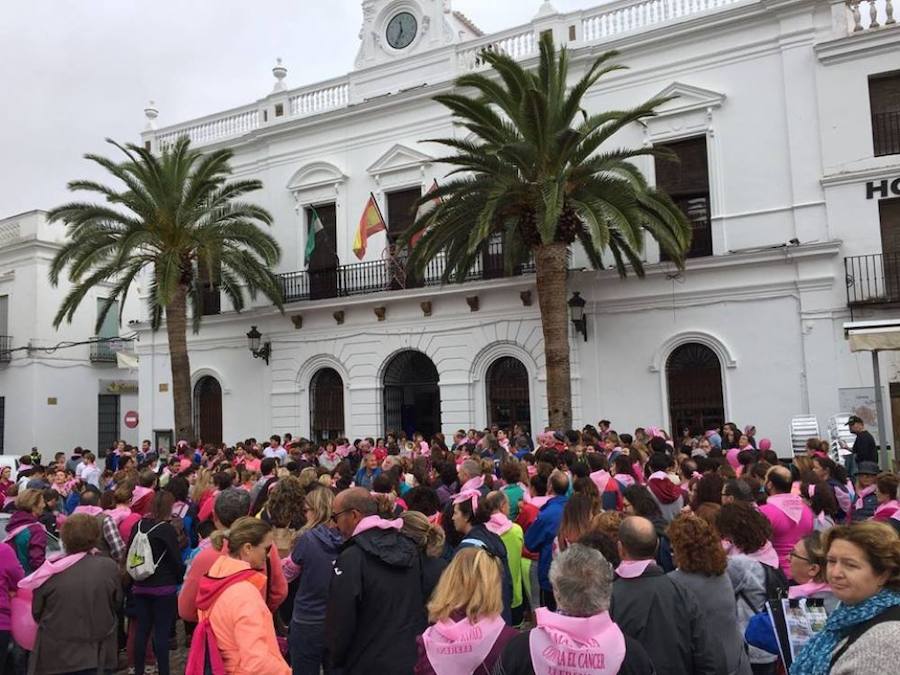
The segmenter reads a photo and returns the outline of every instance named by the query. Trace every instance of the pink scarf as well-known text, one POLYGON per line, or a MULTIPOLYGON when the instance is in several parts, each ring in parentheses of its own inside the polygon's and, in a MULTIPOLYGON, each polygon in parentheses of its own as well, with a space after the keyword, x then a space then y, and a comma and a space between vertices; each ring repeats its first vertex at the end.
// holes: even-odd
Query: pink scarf
POLYGON ((857 495, 857 499, 855 503, 855 509, 862 509, 864 506, 864 499, 869 495, 875 492, 877 487, 876 485, 872 485, 861 490, 857 495))
POLYGON ((590 617, 570 617, 554 613, 543 607, 535 611, 537 626, 529 633, 529 643, 531 658, 535 675, 559 675, 566 672, 575 675, 613 675, 618 672, 625 658, 625 639, 623 633, 606 612, 590 617))
POLYGON ((484 484, 484 480, 483 476, 478 476, 468 480, 461 486, 460 493, 471 490, 480 490, 484 484))
POLYGON ((71 555, 60 554, 51 558, 47 558, 43 564, 34 572, 19 581, 18 586, 21 589, 34 591, 46 582, 53 576, 62 572, 73 566, 85 557, 88 554, 83 552, 71 555))
POLYGON ((628 474, 622 473, 620 474, 616 474, 615 479, 627 488, 635 485, 635 478, 628 474))
POLYGON ((141 499, 145 497, 153 491, 151 488, 140 486, 135 486, 132 497, 131 504, 133 506, 141 499))
POLYGON ((653 480, 668 479, 668 474, 663 471, 657 471, 648 476, 648 481, 653 480))
POLYGON ((113 521, 117 527, 126 517, 132 513, 130 507, 122 505, 118 505, 114 508, 105 512, 113 521))
POLYGON ((775 507, 796 524, 799 524, 804 512, 805 504, 802 499, 798 496, 790 494, 776 494, 768 497, 766 503, 775 507))
POLYGON ((812 581, 802 584, 788 587, 788 600, 802 598, 813 597, 819 595, 832 593, 830 585, 826 582, 818 582, 812 581))
POLYGON ((525 502, 534 506, 539 509, 540 509, 553 497, 549 495, 543 496, 530 496, 527 492, 523 498, 525 502))
POLYGON ((874 512, 873 519, 878 520, 889 520, 893 516, 900 511, 900 501, 894 499, 879 505, 874 512))
POLYGON ((589 476, 597 487, 599 492, 603 493, 605 490, 611 477, 607 471, 601 469, 595 472, 590 473, 589 476))
POLYGON ((729 556, 736 555, 744 555, 750 559, 770 566, 774 568, 779 568, 780 564, 780 560, 771 542, 767 541, 763 547, 752 553, 746 553, 742 551, 729 540, 723 540, 722 544, 729 556))
POLYGON ((491 515, 488 521, 485 523, 486 529, 498 536, 501 536, 512 528, 512 523, 507 516, 500 512, 498 512, 491 515))
POLYGON ((617 575, 621 578, 630 579, 640 577, 650 565, 654 563, 654 560, 646 560, 633 561, 629 560, 623 560, 615 570, 617 575))
POLYGON ((390 529, 399 530, 403 527, 403 520, 399 518, 394 520, 387 520, 375 515, 365 517, 358 523, 351 536, 355 537, 363 532, 372 529, 379 529, 386 530, 390 529))
POLYGON ((73 515, 79 514, 83 514, 95 517, 104 513, 102 509, 98 506, 84 505, 80 505, 73 510, 73 515))
POLYGON ((503 619, 499 616, 481 619, 472 624, 467 617, 455 622, 448 620, 439 622, 428 628, 422 635, 422 640, 428 660, 437 675, 456 675, 460 673, 473 673, 487 657, 505 626, 503 619))
POLYGON ((484 485, 484 480, 483 476, 478 476, 468 480, 462 485, 459 493, 453 497, 452 504, 459 504, 471 500, 473 513, 477 507, 481 493, 480 488, 484 485))

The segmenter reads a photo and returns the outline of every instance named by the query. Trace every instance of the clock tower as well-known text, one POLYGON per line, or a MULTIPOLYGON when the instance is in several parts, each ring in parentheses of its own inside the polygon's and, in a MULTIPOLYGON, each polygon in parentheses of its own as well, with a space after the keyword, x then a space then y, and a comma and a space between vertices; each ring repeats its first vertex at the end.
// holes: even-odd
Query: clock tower
POLYGON ((451 0, 362 0, 363 22, 359 35, 361 43, 355 63, 357 70, 386 63, 414 54, 418 54, 479 37, 484 35, 469 19, 459 12, 453 11, 451 0))

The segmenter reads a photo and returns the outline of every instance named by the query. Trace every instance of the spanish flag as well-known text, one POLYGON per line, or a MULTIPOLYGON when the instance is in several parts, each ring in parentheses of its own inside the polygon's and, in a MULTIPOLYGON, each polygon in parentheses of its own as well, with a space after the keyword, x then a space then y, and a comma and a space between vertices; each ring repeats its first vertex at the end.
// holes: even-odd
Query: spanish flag
POLYGON ((378 232, 385 231, 387 227, 376 200, 374 194, 370 193, 370 197, 361 216, 358 228, 354 239, 353 250, 358 259, 362 260, 365 256, 368 237, 378 232))

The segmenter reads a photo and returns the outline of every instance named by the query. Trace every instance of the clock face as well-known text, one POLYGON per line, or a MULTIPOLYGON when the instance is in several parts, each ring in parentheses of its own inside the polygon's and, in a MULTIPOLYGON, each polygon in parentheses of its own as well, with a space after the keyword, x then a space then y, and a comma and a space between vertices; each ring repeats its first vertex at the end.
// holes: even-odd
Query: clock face
POLYGON ((399 50, 407 47, 412 43, 416 36, 418 27, 416 19, 414 15, 408 12, 401 12, 394 16, 389 22, 387 26, 386 37, 389 45, 393 48, 399 50))

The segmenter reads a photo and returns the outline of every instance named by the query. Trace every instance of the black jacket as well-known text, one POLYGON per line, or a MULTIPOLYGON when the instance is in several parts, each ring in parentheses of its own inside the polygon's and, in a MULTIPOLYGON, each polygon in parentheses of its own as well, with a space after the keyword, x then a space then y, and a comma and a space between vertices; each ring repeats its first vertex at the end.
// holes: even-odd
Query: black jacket
POLYGON ((145 580, 134 582, 135 587, 148 587, 177 586, 182 583, 185 572, 185 566, 182 561, 176 530, 169 522, 163 522, 153 529, 157 522, 150 518, 142 518, 133 527, 129 537, 128 544, 129 548, 139 527, 148 536, 154 560, 157 564, 155 572, 145 580))
POLYGON ((659 675, 718 675, 727 671, 725 656, 721 642, 716 639, 701 612, 697 600, 691 591, 663 573, 657 565, 651 564, 641 576, 632 579, 618 578, 614 581, 610 611, 610 615, 623 632, 641 644, 649 656, 659 675))
POLYGON ((457 550, 469 547, 477 546, 485 549, 493 556, 501 561, 503 570, 503 606, 502 617, 507 625, 511 625, 512 579, 509 567, 506 547, 500 537, 490 531, 482 524, 476 524, 463 538, 457 550))
MULTIPOLYGON (((526 631, 513 638, 506 646, 493 671, 493 675, 535 675, 530 652, 529 635, 531 631, 526 631)), ((655 675, 654 666, 644 648, 635 640, 625 634, 625 658, 616 675, 655 675)), ((569 671, 561 668, 560 673, 569 671)))
POLYGON ((420 554, 414 542, 396 530, 369 529, 346 541, 336 560, 330 586, 325 625, 325 639, 333 666, 340 669, 343 675, 375 673, 412 674, 417 658, 416 638, 427 626, 420 554))
POLYGON ((857 465, 863 461, 869 461, 878 463, 878 455, 876 443, 874 438, 870 432, 864 430, 857 434, 852 449, 857 465))

